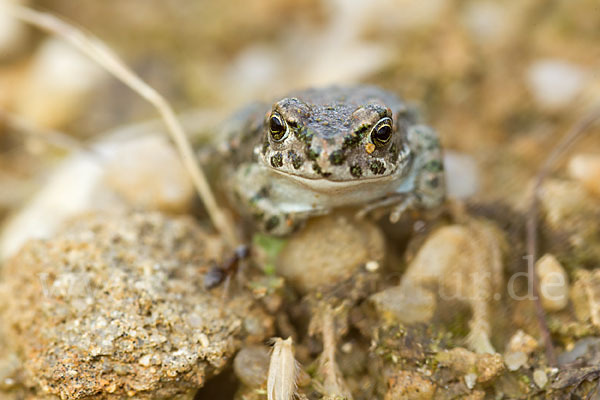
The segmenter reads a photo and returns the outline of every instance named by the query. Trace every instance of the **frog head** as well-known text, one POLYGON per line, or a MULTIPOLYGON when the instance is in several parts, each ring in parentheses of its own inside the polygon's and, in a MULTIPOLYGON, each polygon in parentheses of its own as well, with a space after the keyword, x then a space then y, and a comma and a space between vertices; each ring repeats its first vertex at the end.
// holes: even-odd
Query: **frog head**
POLYGON ((323 97, 322 92, 306 91, 292 97, 285 98, 275 103, 270 112, 266 113, 262 143, 255 149, 259 162, 276 172, 294 177, 337 182, 382 179, 405 174, 411 162, 411 155, 406 136, 409 123, 407 109, 399 102, 392 102, 396 107, 395 111, 387 106, 384 100, 376 96, 361 95, 353 97, 342 92, 338 96, 333 88, 323 97))

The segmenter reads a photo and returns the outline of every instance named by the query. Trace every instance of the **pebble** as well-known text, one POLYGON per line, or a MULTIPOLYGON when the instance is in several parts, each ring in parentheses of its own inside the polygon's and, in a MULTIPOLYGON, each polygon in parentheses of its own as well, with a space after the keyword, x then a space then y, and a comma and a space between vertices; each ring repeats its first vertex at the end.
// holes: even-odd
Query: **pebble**
POLYGON ((519 329, 511 338, 507 346, 506 352, 509 353, 522 352, 529 355, 538 348, 539 345, 536 339, 519 329))
POLYGON ((277 260, 277 272, 303 293, 309 292, 317 288, 336 284, 348 279, 359 269, 369 263, 382 261, 385 255, 385 242, 382 232, 377 226, 366 219, 357 220, 352 213, 335 213, 330 215, 310 219, 306 225, 286 243, 277 260))
POLYGON ((600 350, 600 337, 586 337, 581 339, 576 342, 571 350, 561 353, 558 357, 558 361, 559 365, 564 365, 572 363, 576 361, 581 357, 586 357, 584 356, 598 354, 598 350, 600 350))
POLYGON ((448 197, 458 199, 465 199, 470 197, 477 193, 480 187, 480 183, 479 168, 476 161, 472 156, 450 150, 446 150, 444 154, 445 177, 447 193, 448 197))
POLYGON ((596 196, 600 196, 600 154, 590 154, 583 153, 574 155, 569 161, 567 169, 570 177, 581 182, 584 187, 596 196))
POLYGON ((147 210, 155 210, 172 213, 184 213, 189 211, 195 194, 195 190, 188 172, 184 167, 176 150, 163 135, 148 135, 125 142, 119 146, 115 146, 105 168, 104 180, 107 186, 123 198, 129 206, 136 209, 147 210))
POLYGON ((533 373, 533 379, 536 385, 541 389, 543 389, 546 385, 548 381, 548 378, 545 372, 541 369, 536 369, 533 373))
POLYGON ((474 388, 476 383, 477 383, 477 374, 473 373, 470 373, 464 376, 465 385, 468 387, 466 388, 472 389, 474 388))
POLYGON ((10 6, 10 3, 24 3, 24 1, 14 0, 0 0, 0 60, 4 61, 20 53, 27 43, 30 36, 29 28, 22 22, 12 17, 5 9, 6 7, 10 6))
POLYGON ((506 8, 498 3, 491 1, 481 1, 470 3, 466 8, 464 18, 464 22, 466 26, 471 32, 472 37, 483 44, 487 44, 497 42, 505 36, 509 27, 507 23, 509 21, 506 8))
POLYGON ((565 308, 568 303, 569 297, 569 291, 568 278, 565 270, 555 257, 551 254, 544 254, 536 263, 536 269, 539 279, 540 294, 542 305, 546 311, 559 311, 565 308))
POLYGON ((515 371, 517 370, 526 364, 528 357, 524 352, 519 351, 513 352, 505 354, 504 361, 509 371, 515 371))
POLYGON ((268 347, 260 345, 251 345, 243 348, 239 351, 234 360, 233 365, 234 372, 243 384, 249 387, 259 387, 266 384, 269 367, 270 355, 270 350, 268 347))
POLYGON ((435 294, 431 291, 418 286, 408 285, 402 286, 394 286, 377 293, 371 296, 370 300, 375 306, 379 314, 387 319, 392 318, 400 322, 408 324, 430 321, 435 313, 437 303, 435 294))
POLYGON ((58 39, 51 38, 45 40, 36 52, 25 84, 15 105, 16 111, 19 115, 36 125, 42 127, 58 129, 72 121, 84 111, 88 99, 103 80, 107 76, 99 66, 70 45, 58 39))
POLYGON ((527 84, 534 98, 540 107, 550 110, 557 110, 568 106, 578 95, 582 90, 587 80, 586 72, 580 67, 567 61, 556 59, 544 59, 534 62, 527 71, 527 84))

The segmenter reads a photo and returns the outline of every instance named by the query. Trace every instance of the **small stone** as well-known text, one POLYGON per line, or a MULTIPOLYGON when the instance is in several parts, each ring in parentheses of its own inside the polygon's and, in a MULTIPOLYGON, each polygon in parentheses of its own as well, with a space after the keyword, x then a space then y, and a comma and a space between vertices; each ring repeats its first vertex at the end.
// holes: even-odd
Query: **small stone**
POLYGON ((151 364, 152 355, 148 354, 141 357, 138 362, 139 364, 145 367, 149 367, 151 364))
POLYGON ((385 242, 381 230, 374 224, 367 220, 357 220, 353 214, 338 213, 310 219, 305 227, 296 234, 286 243, 277 260, 277 272, 301 291, 308 292, 316 288, 336 284, 348 279, 368 262, 378 262, 382 260, 385 254, 385 242))
POLYGON ((546 254, 537 261, 535 266, 539 279, 540 295, 543 308, 548 311, 559 311, 565 308, 568 303, 569 295, 569 291, 568 278, 565 270, 555 257, 551 254, 546 254))
POLYGON ((268 374, 270 357, 270 350, 268 347, 260 345, 251 345, 241 349, 236 356, 233 363, 233 368, 236 375, 242 383, 250 387, 260 387, 266 383, 268 374))
POLYGON ((15 0, 0 0, 0 60, 5 60, 10 58, 19 53, 27 43, 29 36, 29 31, 27 26, 21 21, 11 16, 11 15, 5 8, 11 5, 9 3, 23 3, 23 1, 15 0))
POLYGON ((444 166, 447 195, 452 198, 459 199, 469 198, 478 192, 480 186, 479 167, 473 156, 449 150, 444 152, 444 166))
POLYGON ((581 358, 583 362, 587 356, 591 356, 597 354, 600 349, 600 338, 596 337, 586 337, 577 341, 571 349, 560 354, 559 353, 558 359, 559 365, 563 365, 570 364, 576 361, 581 358))
POLYGON ((595 195, 600 197, 600 154, 575 154, 570 160, 568 164, 568 172, 571 177, 581 182, 585 188, 595 195))
POLYGON ((519 329, 511 338, 507 346, 506 352, 509 353, 522 352, 529 355, 536 350, 539 344, 536 339, 519 329))
POLYGON ((385 319, 394 319, 400 322, 409 324, 414 323, 430 321, 435 312, 437 303, 435 294, 427 289, 416 286, 408 285, 391 287, 375 294, 370 297, 371 302, 374 304, 379 314, 385 319))
POLYGON ((536 369, 533 373, 533 379, 536 385, 541 389, 543 389, 546 385, 548 381, 548 378, 545 372, 541 369, 536 369))
POLYGON ((470 389, 473 389, 474 387, 477 382, 477 374, 473 373, 470 373, 464 376, 465 385, 470 389))
POLYGON ((504 361, 507 367, 511 371, 515 371, 517 370, 526 364, 528 357, 524 352, 513 352, 511 353, 507 353, 504 357, 504 361))
POLYGON ((484 44, 496 42, 504 36, 507 31, 509 18, 505 7, 493 1, 481 1, 470 3, 466 9, 464 18, 465 24, 471 32, 473 38, 484 44))
POLYGON ((72 46, 59 39, 51 38, 45 40, 36 52, 30 74, 16 104, 16 109, 18 113, 38 126, 50 128, 59 128, 75 119, 84 109, 86 102, 106 75, 99 66, 72 46))
POLYGON ((375 261, 368 261, 365 266, 365 269, 370 272, 376 272, 380 267, 379 262, 375 261))
POLYGON ((583 88, 587 78, 586 72, 578 66, 563 60, 553 59, 545 59, 534 62, 529 68, 527 72, 527 83, 532 94, 540 107, 552 110, 560 109, 567 106, 576 98, 583 88))
POLYGON ((122 197, 132 208, 142 210, 156 210, 171 213, 183 213, 189 210, 195 194, 194 186, 176 151, 166 138, 161 135, 149 135, 114 146, 114 150, 110 155, 105 171, 104 179, 108 187, 122 197))

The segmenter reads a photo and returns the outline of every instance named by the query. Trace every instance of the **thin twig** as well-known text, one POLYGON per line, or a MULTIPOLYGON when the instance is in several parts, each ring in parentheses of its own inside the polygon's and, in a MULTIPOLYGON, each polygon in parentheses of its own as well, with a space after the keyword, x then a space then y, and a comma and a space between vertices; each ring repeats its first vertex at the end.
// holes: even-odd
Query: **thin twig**
MULTIPOLYGON (((543 164, 541 168, 535 177, 527 218, 527 248, 528 254, 531 258, 532 265, 535 265, 537 258, 537 252, 539 200, 541 189, 544 179, 548 176, 558 161, 585 132, 594 124, 600 120, 600 107, 597 107, 576 122, 562 139, 555 147, 543 164)), ((546 351, 546 355, 550 365, 555 366, 557 362, 550 332, 545 318, 545 314, 539 296, 539 286, 537 272, 535 271, 531 275, 536 312, 540 328, 546 351)))
POLYGON ((205 175, 195 159, 193 151, 187 139, 186 135, 169 103, 155 90, 143 81, 121 61, 119 57, 97 38, 90 34, 83 31, 48 13, 40 12, 17 4, 9 3, 7 10, 12 13, 14 17, 60 37, 77 48, 153 105, 161 116, 176 146, 185 165, 215 227, 232 246, 238 243, 237 237, 232 223, 218 205, 212 192, 205 175))

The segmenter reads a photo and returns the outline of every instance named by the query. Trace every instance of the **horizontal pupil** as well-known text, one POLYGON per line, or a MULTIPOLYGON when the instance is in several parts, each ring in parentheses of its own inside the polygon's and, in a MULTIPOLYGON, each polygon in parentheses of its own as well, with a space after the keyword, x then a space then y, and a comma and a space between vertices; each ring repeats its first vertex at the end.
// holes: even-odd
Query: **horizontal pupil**
POLYGON ((378 129, 377 134, 378 138, 383 141, 388 140, 391 134, 391 128, 387 125, 384 126, 378 129))
POLYGON ((274 117, 275 118, 271 118, 270 125, 270 129, 274 132, 281 132, 279 131, 283 130, 283 126, 278 118, 274 117))

